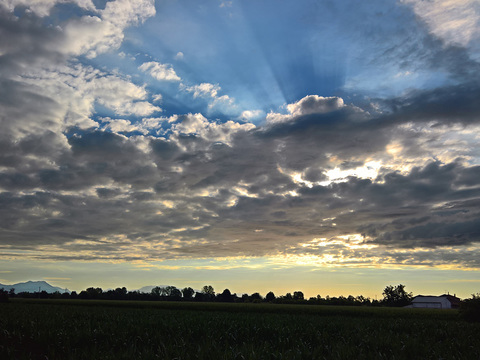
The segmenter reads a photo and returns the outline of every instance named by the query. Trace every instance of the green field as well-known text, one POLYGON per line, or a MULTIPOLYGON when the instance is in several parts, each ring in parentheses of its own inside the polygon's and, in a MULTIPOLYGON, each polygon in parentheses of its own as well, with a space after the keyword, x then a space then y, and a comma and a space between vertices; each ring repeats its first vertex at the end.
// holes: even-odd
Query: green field
POLYGON ((455 311, 384 308, 293 305, 162 302, 21 300, 16 298, 11 303, 0 304, 0 359, 233 359, 480 359, 480 324, 464 322, 455 311))

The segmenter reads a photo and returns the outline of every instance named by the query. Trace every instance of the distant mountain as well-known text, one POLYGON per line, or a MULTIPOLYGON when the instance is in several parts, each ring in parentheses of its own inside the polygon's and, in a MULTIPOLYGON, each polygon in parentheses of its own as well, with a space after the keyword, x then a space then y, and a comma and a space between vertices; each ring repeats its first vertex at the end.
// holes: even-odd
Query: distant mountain
POLYGON ((12 284, 14 285, 8 285, 0 284, 0 288, 9 291, 12 287, 17 294, 23 292, 32 292, 45 291, 48 293, 53 293, 57 291, 63 293, 66 291, 70 293, 71 292, 67 289, 53 286, 44 281, 27 281, 27 282, 12 284))

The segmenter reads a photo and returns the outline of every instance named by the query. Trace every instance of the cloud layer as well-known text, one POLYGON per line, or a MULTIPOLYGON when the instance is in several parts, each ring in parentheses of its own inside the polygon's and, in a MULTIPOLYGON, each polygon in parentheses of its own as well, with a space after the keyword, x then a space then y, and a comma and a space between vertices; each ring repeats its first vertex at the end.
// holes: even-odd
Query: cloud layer
POLYGON ((192 102, 206 100, 209 108, 227 114, 240 105, 215 82, 188 80, 187 70, 181 79, 169 62, 184 58, 182 52, 174 50, 171 61, 140 61, 131 66, 137 73, 132 76, 119 69, 99 68, 92 59, 118 51, 129 27, 138 26, 157 13, 153 1, 114 1, 99 10, 91 1, 41 2, 9 1, 0 7, 0 243, 2 258, 142 261, 191 258, 268 256, 286 261, 305 259, 316 265, 384 266, 417 265, 480 269, 480 151, 478 145, 480 110, 479 64, 466 45, 474 41, 473 32, 466 43, 450 40, 451 29, 438 29, 438 13, 426 13, 423 7, 413 3, 413 10, 426 22, 422 63, 426 70, 437 64, 449 77, 438 86, 412 88, 396 96, 355 100, 355 95, 327 96, 311 94, 278 108, 272 108, 266 116, 262 110, 238 109, 238 116, 227 119, 209 118, 209 114, 188 110, 163 114, 165 102, 178 106, 187 95, 192 102), (56 26, 45 26, 44 18, 49 18, 56 4, 66 3, 82 11, 82 15, 59 22, 56 26), (165 97, 140 80, 145 72, 165 86, 174 86, 177 94, 165 97), (263 117, 254 124, 248 120, 263 117))

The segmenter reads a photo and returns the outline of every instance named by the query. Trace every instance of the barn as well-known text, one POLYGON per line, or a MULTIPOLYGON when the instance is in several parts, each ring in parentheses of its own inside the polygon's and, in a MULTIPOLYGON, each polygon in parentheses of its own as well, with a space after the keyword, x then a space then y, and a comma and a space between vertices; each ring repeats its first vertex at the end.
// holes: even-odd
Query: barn
POLYGON ((428 296, 421 295, 415 296, 412 300, 411 308, 422 308, 445 309, 457 309, 460 305, 460 299, 454 295, 444 294, 439 296, 432 296, 428 295, 428 296))

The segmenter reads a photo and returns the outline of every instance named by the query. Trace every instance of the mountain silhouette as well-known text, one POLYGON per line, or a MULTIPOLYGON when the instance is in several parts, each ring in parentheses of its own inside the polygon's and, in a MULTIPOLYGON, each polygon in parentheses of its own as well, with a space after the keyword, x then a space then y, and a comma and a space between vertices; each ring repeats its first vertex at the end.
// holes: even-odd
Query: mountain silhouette
POLYGON ((0 284, 0 288, 9 291, 13 288, 16 294, 23 292, 29 292, 33 293, 34 292, 45 291, 48 293, 60 292, 61 293, 67 292, 70 293, 69 289, 53 286, 49 284, 45 281, 26 281, 28 282, 23 282, 10 285, 0 284))

